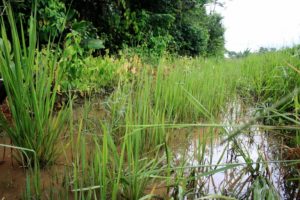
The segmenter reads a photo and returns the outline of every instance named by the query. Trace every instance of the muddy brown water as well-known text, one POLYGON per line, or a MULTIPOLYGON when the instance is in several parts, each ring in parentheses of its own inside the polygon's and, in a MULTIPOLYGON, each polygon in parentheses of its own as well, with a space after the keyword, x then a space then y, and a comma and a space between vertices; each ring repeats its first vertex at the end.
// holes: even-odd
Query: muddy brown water
POLYGON ((231 141, 224 142, 228 134, 232 133, 234 130, 231 125, 242 124, 247 123, 255 113, 255 109, 243 106, 238 100, 228 105, 228 109, 222 117, 221 123, 228 125, 223 129, 211 128, 183 129, 174 131, 170 133, 170 146, 172 150, 174 158, 174 163, 184 163, 192 168, 185 171, 186 176, 190 176, 193 181, 191 189, 185 194, 185 199, 192 199, 215 194, 225 195, 241 199, 251 199, 251 191, 254 181, 259 177, 267 181, 265 191, 274 189, 275 198, 280 199, 300 199, 299 172, 297 166, 298 165, 278 161, 284 159, 283 154, 285 147, 282 136, 277 135, 277 132, 270 132, 256 127, 245 130, 231 141), (234 163, 241 165, 200 178, 201 174, 227 166, 234 163), (247 167, 245 157, 252 163, 247 167))
MULTIPOLYGON (((26 179, 26 174, 25 170, 20 168, 16 163, 12 163, 11 153, 10 150, 0 147, 0 161, 1 159, 0 168, 0 199, 20 199, 21 195, 19 194, 22 194, 26 179), (4 150, 6 151, 4 155, 4 150)), ((9 143, 8 139, 1 138, 1 135, 0 137, 0 143, 9 143)))
MULTIPOLYGON (((230 125, 247 123, 256 110, 243 105, 240 101, 236 101, 229 104, 227 109, 219 122, 228 125, 224 129, 216 128, 191 128, 172 130, 169 134, 169 146, 174 157, 173 161, 178 167, 182 163, 192 168, 183 170, 185 177, 191 177, 191 180, 186 187, 190 190, 184 195, 184 199, 192 199, 213 194, 220 194, 234 197, 240 199, 250 199, 249 192, 253 186, 254 179, 259 176, 268 181, 268 186, 267 191, 274 187, 279 199, 300 199, 299 182, 297 177, 299 174, 297 167, 278 162, 268 163, 266 162, 281 160, 284 149, 283 148, 282 136, 277 136, 278 132, 271 132, 256 127, 245 130, 235 138, 235 141, 223 142, 228 134, 235 130, 230 125), (232 163, 239 163, 239 166, 218 172, 207 176, 199 177, 204 173, 221 168, 232 163), (261 163, 249 165, 254 168, 254 172, 251 173, 245 162, 246 162, 242 155, 244 152, 252 162, 257 162, 261 163)), ((24 169, 20 168, 17 164, 11 165, 11 154, 7 151, 4 163, 0 163, 0 199, 20 199, 24 191, 24 187, 26 179, 26 174, 24 169)), ((66 159, 64 155, 59 161, 60 165, 55 166, 49 170, 42 171, 42 184, 46 191, 50 187, 62 187, 57 185, 59 183, 53 183, 53 174, 58 177, 62 176, 66 159)), ((85 109, 91 110, 87 119, 91 121, 96 126, 97 122, 92 120, 107 117, 100 105, 93 105, 85 109)), ((149 192, 165 198, 171 195, 172 189, 169 192, 163 183, 158 183, 149 187, 149 192)), ((81 114, 84 108, 80 107, 74 111, 74 122, 76 123, 84 117, 81 114)), ((10 144, 7 138, 0 136, 0 143, 10 144)), ((0 146, 0 161, 2 158, 3 148, 0 146)), ((68 155, 68 159, 71 160, 72 155, 68 155)), ((94 129, 95 127, 87 127, 87 129, 94 129)))
MULTIPOLYGON (((73 167, 71 162, 74 162, 74 155, 76 150, 72 149, 69 141, 70 137, 63 136, 58 144, 59 148, 63 149, 56 163, 52 166, 45 169, 41 169, 41 185, 42 199, 65 199, 66 195, 70 199, 74 199, 74 193, 70 191, 73 188, 65 188, 64 184, 65 178, 69 175, 65 172, 71 173, 73 167), (49 196, 50 192, 54 193, 54 197, 49 196)), ((29 174, 29 170, 19 165, 13 158, 14 150, 0 146, 0 200, 16 200, 23 199, 25 190, 26 178, 29 174)), ((83 128, 82 132, 84 132, 87 136, 88 142, 93 136, 89 134, 97 127, 99 120, 107 117, 107 113, 104 109, 102 105, 103 98, 98 96, 85 103, 83 102, 76 102, 73 108, 74 136, 75 140, 77 140, 77 132, 80 121, 83 120, 89 121, 89 126, 83 128), (83 113, 87 113, 86 117, 83 113)), ((10 141, 4 132, 0 132, 0 144, 4 144, 11 145, 10 141)), ((87 154, 89 154, 89 150, 87 150, 87 154)))

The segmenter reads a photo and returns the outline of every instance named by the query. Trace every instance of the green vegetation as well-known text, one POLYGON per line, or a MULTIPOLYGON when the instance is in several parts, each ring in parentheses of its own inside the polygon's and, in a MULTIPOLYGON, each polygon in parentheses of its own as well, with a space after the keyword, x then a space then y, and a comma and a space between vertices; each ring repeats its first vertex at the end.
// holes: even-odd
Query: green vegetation
MULTIPOLYGON (((300 70, 299 47, 272 52, 252 53, 245 57, 232 59, 218 57, 223 51, 222 30, 219 16, 205 14, 204 5, 207 1, 196 1, 190 5, 185 1, 157 1, 162 4, 141 3, 133 1, 104 2, 100 23, 107 20, 105 26, 100 29, 110 43, 109 49, 114 51, 125 45, 129 45, 118 55, 94 56, 103 45, 100 40, 84 35, 88 27, 93 29, 90 23, 74 19, 70 25, 66 16, 74 11, 65 12, 68 1, 54 1, 40 1, 47 9, 32 13, 29 22, 28 38, 22 20, 16 22, 10 6, 6 8, 7 16, 2 17, 0 41, 0 70, 8 96, 8 103, 12 116, 11 121, 2 113, 0 117, 0 124, 11 144, 2 144, 2 137, 0 146, 14 149, 10 157, 26 168, 26 180, 23 184, 23 199, 194 199, 279 199, 283 197, 294 198, 292 189, 299 187, 299 168, 297 164, 299 145, 299 100, 300 70), (274 140, 283 134, 284 143, 280 143, 285 152, 275 153, 270 161, 264 147, 253 148, 257 132, 267 132, 274 140), (270 169, 275 164, 291 174, 284 174, 287 192, 283 194, 281 189, 271 180, 270 169), (229 173, 232 177, 213 191, 206 189, 215 176, 229 173), (64 31, 63 27, 76 25, 78 29, 67 33, 64 41, 56 42, 56 37, 64 31), (216 57, 180 57, 172 54, 172 48, 178 55, 204 55, 216 57), (242 105, 252 108, 244 122, 242 105), (40 34, 50 37, 50 42, 43 44, 45 38, 37 35, 36 29, 41 30, 40 34), (67 99, 65 103, 59 101, 59 92, 67 99), (156 58, 155 62, 146 62, 149 55, 156 58), (58 26, 52 26, 53 20, 59 20, 58 26), (203 21, 194 22, 199 16, 203 16, 203 21), (84 99, 77 93, 87 93, 84 99), (149 38, 143 35, 151 30, 149 38), (220 151, 214 151, 216 144, 220 151), (250 140, 248 146, 243 142, 250 140), (116 24, 116 30, 111 30, 116 24), (167 27, 168 32, 161 27, 167 27)), ((93 23, 98 19, 92 9, 85 17, 93 23)), ((86 11, 79 0, 73 5, 81 13, 86 11)), ((90 7, 91 1, 87 1, 85 5, 90 7)), ((3 150, 4 160, 8 158, 3 150)), ((23 9, 29 9, 27 4, 23 9)))
MULTIPOLYGON (((173 155, 168 141, 172 134, 176 134, 173 128, 180 129, 191 127, 214 127, 222 132, 222 124, 218 124, 218 118, 226 108, 228 102, 232 101, 239 96, 249 103, 257 105, 266 104, 274 104, 286 96, 288 90, 292 91, 298 86, 299 76, 290 66, 285 68, 289 78, 279 77, 287 75, 278 73, 278 67, 287 61, 295 65, 299 62, 289 50, 279 52, 253 56, 240 60, 230 60, 178 59, 168 59, 162 60, 155 74, 151 74, 151 69, 145 68, 129 82, 121 82, 119 86, 108 100, 108 110, 109 116, 97 123, 103 124, 97 128, 90 130, 93 135, 102 135, 92 139, 95 147, 91 158, 85 157, 79 157, 80 168, 75 170, 76 176, 75 180, 79 180, 74 187, 79 199, 95 197, 105 199, 147 199, 155 198, 155 193, 145 193, 147 186, 152 186, 158 183, 174 190, 171 195, 175 199, 185 198, 190 192, 189 183, 205 176, 237 167, 237 165, 229 165, 222 167, 209 169, 209 171, 200 173, 198 178, 182 171, 190 168, 186 160, 180 160, 180 164, 175 164, 173 155), (278 79, 282 81, 280 89, 274 84, 278 79), (181 197, 176 196, 181 189, 181 197), (205 123, 199 123, 200 119, 205 123)), ((268 170, 262 157, 258 160, 252 160, 248 152, 233 139, 235 147, 246 163, 245 169, 251 174, 252 184, 247 194, 255 199, 261 199, 262 195, 268 198, 279 199, 276 189, 263 174, 268 170), (254 167, 254 162, 262 162, 254 167)), ((207 138, 207 142, 199 140, 198 158, 200 163, 205 164, 203 149, 211 141, 207 138)), ((77 146, 81 146, 84 153, 88 148, 86 139, 92 136, 88 134, 81 134, 81 137, 86 137, 77 146)), ((213 137, 214 128, 204 133, 209 137, 213 137)), ((237 191, 232 197, 241 198, 237 191)), ((294 95, 287 102, 296 98, 298 94, 294 95)), ((287 117, 287 113, 282 113, 282 117, 287 117)), ((296 122, 289 125, 295 125, 300 122, 296 122)), ((272 128, 277 129, 279 124, 272 128)), ((221 196, 217 198, 226 198, 221 196)))
MULTIPOLYGON (((162 56, 162 52, 166 50, 183 55, 187 55, 196 56, 200 54, 203 56, 210 56, 215 55, 222 56, 224 48, 224 30, 221 24, 221 17, 215 13, 206 14, 205 5, 211 1, 207 0, 192 1, 178 0, 157 0, 150 2, 145 0, 141 1, 131 0, 93 1, 94 0, 38 0, 37 18, 38 22, 37 26, 41 44, 47 42, 50 37, 58 41, 62 34, 63 38, 70 33, 79 35, 86 43, 92 39, 99 39, 105 42, 105 48, 111 52, 114 53, 126 47, 124 46, 141 49, 151 52, 151 55, 162 56)), ((12 2, 15 11, 20 14, 25 20, 29 18, 33 0, 25 0, 23 1, 12 2)))
POLYGON ((12 122, 6 119, 2 112, 1 115, 1 126, 6 132, 14 145, 20 147, 33 150, 35 154, 26 152, 22 152, 17 159, 25 166, 29 166, 37 161, 42 167, 54 162, 58 152, 56 144, 64 130, 64 124, 67 118, 67 112, 63 109, 57 113, 54 113, 54 107, 56 96, 57 88, 61 78, 61 71, 59 66, 64 64, 58 62, 55 54, 51 52, 50 46, 46 49, 40 52, 36 52, 37 41, 36 38, 36 24, 35 15, 31 18, 29 30, 30 31, 29 46, 26 46, 26 43, 23 28, 20 35, 18 33, 11 8, 9 6, 7 9, 8 20, 11 27, 5 27, 3 20, 1 26, 1 44, 0 67, 5 86, 8 96, 8 103, 12 116, 12 122), (12 36, 12 42, 9 41, 8 34, 12 36), (10 33, 6 30, 8 28, 12 29, 10 33))

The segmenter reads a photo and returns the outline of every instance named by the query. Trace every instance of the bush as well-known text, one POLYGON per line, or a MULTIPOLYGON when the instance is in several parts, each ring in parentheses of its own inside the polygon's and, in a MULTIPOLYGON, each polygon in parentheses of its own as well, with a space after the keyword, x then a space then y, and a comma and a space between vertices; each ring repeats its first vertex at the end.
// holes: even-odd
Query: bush
MULTIPOLYGON (((118 76, 117 72, 121 65, 121 62, 112 58, 108 57, 102 57, 104 58, 99 57, 95 58, 91 56, 85 57, 87 58, 80 59, 80 64, 77 65, 78 69, 75 76, 73 71, 66 71, 64 79, 62 83, 62 89, 64 90, 71 89, 81 91, 81 92, 100 91, 101 88, 112 88, 117 84, 118 80, 118 76), (70 79, 67 77, 73 77, 70 79)), ((66 66, 66 70, 68 70, 69 66, 66 66)))

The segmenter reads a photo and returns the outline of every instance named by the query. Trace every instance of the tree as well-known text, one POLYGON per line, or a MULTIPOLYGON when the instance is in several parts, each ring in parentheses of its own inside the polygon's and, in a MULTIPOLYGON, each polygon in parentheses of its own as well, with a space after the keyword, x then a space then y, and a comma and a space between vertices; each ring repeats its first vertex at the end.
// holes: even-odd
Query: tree
MULTIPOLYGON (((210 14, 206 13, 206 5, 211 0, 104 0, 40 0, 38 7, 39 32, 41 41, 48 41, 49 36, 54 37, 58 36, 63 33, 80 28, 81 33, 86 37, 94 37, 98 36, 105 41, 105 48, 114 53, 126 46, 131 47, 143 46, 149 48, 157 48, 158 43, 166 44, 166 49, 170 51, 181 55, 196 56, 200 55, 207 56, 222 55, 224 48, 224 29, 221 22, 222 18, 218 15, 214 13, 210 14), (62 32, 62 28, 65 24, 68 29, 62 32), (93 34, 88 33, 93 32, 93 34)), ((24 3, 15 3, 14 6, 19 14, 22 13, 25 18, 29 16, 32 0, 24 0, 24 3)), ((157 51, 161 51, 160 47, 157 51)))

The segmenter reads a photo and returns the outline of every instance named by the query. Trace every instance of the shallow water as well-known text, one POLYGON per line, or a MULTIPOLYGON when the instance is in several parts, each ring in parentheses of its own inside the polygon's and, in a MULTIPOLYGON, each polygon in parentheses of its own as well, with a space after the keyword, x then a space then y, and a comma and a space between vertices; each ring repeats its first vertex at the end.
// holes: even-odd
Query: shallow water
POLYGON ((186 199, 191 199, 205 195, 214 194, 219 194, 231 196, 240 199, 246 199, 251 198, 251 190, 255 181, 259 178, 265 180, 267 184, 264 184, 261 193, 274 190, 275 198, 280 199, 299 199, 299 180, 289 181, 287 177, 294 177, 298 174, 294 167, 287 167, 285 163, 279 163, 275 161, 281 160, 283 146, 280 137, 276 136, 274 132, 268 132, 256 127, 245 130, 231 141, 224 142, 227 135, 235 131, 230 125, 247 123, 255 113, 253 108, 244 107, 240 102, 236 101, 228 105, 228 109, 223 116, 220 123, 229 125, 222 129, 213 128, 187 129, 176 130, 171 133, 170 146, 174 155, 174 163, 180 163, 185 162, 187 166, 195 167, 184 172, 194 180, 191 186, 190 193, 186 195, 186 199), (238 163, 241 165, 204 177, 200 177, 203 173, 225 167, 232 163, 238 163), (252 163, 247 165, 247 161, 252 163))

